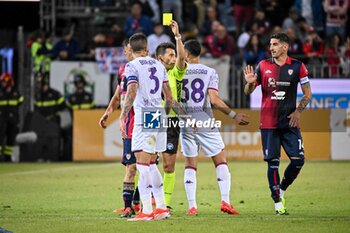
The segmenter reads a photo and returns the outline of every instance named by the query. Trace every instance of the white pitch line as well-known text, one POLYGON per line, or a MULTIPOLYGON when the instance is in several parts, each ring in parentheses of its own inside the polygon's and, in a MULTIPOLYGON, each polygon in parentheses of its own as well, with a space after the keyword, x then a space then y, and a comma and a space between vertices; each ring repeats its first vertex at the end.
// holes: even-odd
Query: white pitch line
POLYGON ((72 170, 89 169, 99 167, 111 167, 116 165, 118 163, 114 163, 115 162, 111 163, 98 165, 96 164, 92 166, 93 165, 83 166, 85 165, 79 166, 72 166, 60 168, 54 168, 50 169, 50 168, 36 170, 30 171, 21 171, 8 173, 0 174, 0 176, 8 176, 25 175, 42 174, 46 173, 50 173, 63 172, 72 170))

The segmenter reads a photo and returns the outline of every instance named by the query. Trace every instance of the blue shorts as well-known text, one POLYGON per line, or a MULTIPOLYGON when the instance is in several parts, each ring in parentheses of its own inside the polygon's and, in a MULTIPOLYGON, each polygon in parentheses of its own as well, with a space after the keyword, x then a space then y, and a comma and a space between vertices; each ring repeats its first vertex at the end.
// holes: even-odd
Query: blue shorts
POLYGON ((264 160, 267 161, 278 158, 279 160, 281 153, 281 146, 282 146, 288 157, 293 157, 304 158, 304 150, 303 141, 301 136, 300 129, 296 128, 284 128, 282 129, 261 129, 262 146, 263 148, 264 160))
POLYGON ((131 149, 131 139, 123 139, 123 157, 121 163, 126 166, 126 165, 131 164, 135 164, 136 162, 136 157, 134 153, 131 149))

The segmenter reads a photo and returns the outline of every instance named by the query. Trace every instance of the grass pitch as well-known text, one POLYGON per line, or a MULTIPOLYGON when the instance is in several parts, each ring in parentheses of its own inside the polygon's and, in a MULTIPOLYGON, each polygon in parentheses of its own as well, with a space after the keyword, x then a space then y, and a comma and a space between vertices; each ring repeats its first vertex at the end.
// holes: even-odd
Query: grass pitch
MULTIPOLYGON (((56 232, 159 232, 271 232, 350 232, 350 162, 313 162, 307 161, 297 180, 286 192, 287 207, 290 216, 275 216, 274 211, 274 206, 270 196, 266 175, 266 164, 262 162, 252 162, 230 161, 229 165, 232 177, 231 199, 233 204, 241 215, 232 216, 219 212, 220 196, 213 165, 209 162, 203 162, 199 163, 197 174, 197 197, 199 216, 186 216, 187 203, 183 183, 183 175, 184 163, 178 162, 176 169, 176 183, 172 206, 174 210, 171 218, 163 221, 141 222, 128 222, 112 212, 112 210, 123 206, 121 195, 122 191, 122 179, 125 168, 119 163, 61 163, 39 164, 0 164, 0 227, 19 233, 43 232, 47 233, 56 232)), ((284 169, 287 163, 283 162, 280 167, 284 169)))

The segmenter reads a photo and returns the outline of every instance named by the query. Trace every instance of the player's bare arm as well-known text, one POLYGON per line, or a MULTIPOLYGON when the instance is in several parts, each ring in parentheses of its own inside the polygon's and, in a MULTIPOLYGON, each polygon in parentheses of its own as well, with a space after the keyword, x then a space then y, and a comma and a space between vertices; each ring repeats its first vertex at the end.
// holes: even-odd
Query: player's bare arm
POLYGON ((120 121, 120 130, 122 134, 122 137, 126 137, 124 122, 127 115, 131 109, 133 105, 134 101, 136 97, 137 88, 137 84, 135 83, 130 83, 127 88, 127 92, 125 98, 124 103, 122 107, 122 111, 119 119, 120 121))
POLYGON ((302 112, 310 102, 312 96, 311 87, 309 82, 306 83, 301 85, 302 93, 303 91, 303 96, 297 108, 293 113, 288 116, 290 119, 289 125, 292 127, 299 127, 300 121, 300 116, 302 112))
POLYGON ((180 70, 182 70, 186 67, 185 58, 185 51, 183 43, 181 39, 181 34, 180 34, 178 25, 176 21, 172 20, 170 26, 173 33, 175 37, 176 43, 176 50, 177 54, 176 65, 180 70))
POLYGON ((243 69, 244 77, 247 83, 246 84, 244 89, 244 93, 248 95, 252 93, 255 90, 256 86, 257 74, 254 74, 254 70, 252 66, 248 65, 243 69))
POLYGON ((169 83, 163 83, 162 90, 165 97, 165 104, 164 106, 167 114, 169 114, 171 107, 179 116, 183 115, 187 115, 187 113, 186 111, 181 104, 180 104, 174 99, 172 95, 171 90, 169 83))
POLYGON ((111 114, 119 107, 120 103, 120 91, 121 89, 119 85, 118 85, 116 90, 105 112, 102 117, 101 117, 99 121, 99 125, 104 129, 107 127, 106 123, 111 114))
POLYGON ((218 109, 222 112, 234 119, 237 124, 241 125, 245 125, 249 124, 248 116, 246 114, 240 113, 237 114, 228 107, 225 103, 220 97, 217 90, 209 89, 208 92, 210 99, 211 102, 214 107, 218 109))

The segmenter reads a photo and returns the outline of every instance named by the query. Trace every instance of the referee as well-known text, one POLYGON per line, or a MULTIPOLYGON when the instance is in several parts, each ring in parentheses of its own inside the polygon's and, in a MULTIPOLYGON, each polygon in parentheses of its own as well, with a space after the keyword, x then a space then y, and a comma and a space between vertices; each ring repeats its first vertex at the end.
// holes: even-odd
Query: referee
MULTIPOLYGON (((174 98, 179 103, 181 99, 182 81, 184 76, 186 72, 187 66, 185 62, 185 53, 184 46, 182 42, 180 33, 178 25, 176 21, 172 20, 170 26, 173 33, 175 37, 176 42, 176 46, 172 43, 167 42, 159 45, 156 50, 156 56, 157 60, 161 62, 166 68, 170 86, 172 94, 174 98)), ((175 182, 175 164, 180 130, 177 123, 177 127, 172 126, 175 124, 170 124, 170 126, 167 130, 167 146, 166 151, 162 153, 163 158, 164 182, 164 188, 165 200, 167 208, 171 209, 171 199, 174 188, 175 182)), ((178 122, 179 120, 174 111, 172 109, 168 116, 170 121, 174 122, 178 122)))

